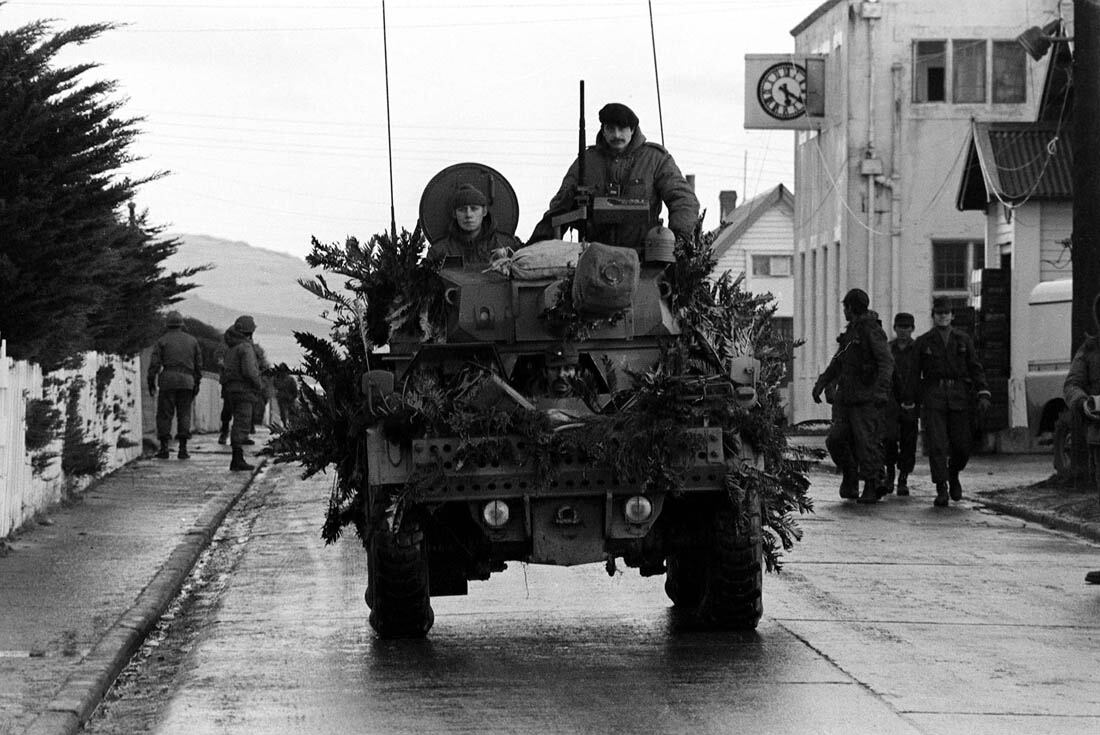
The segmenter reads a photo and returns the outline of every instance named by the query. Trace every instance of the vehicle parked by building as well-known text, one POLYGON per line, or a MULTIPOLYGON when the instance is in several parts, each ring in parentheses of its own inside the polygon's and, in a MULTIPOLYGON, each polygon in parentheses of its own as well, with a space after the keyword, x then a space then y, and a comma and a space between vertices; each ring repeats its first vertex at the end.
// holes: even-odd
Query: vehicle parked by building
POLYGON ((1025 386, 1029 432, 1038 438, 1040 444, 1052 444, 1054 468, 1060 472, 1069 467, 1069 456, 1072 449, 1071 430, 1072 426, 1063 396, 1063 387, 1071 361, 1072 278, 1038 283, 1030 293, 1028 303, 1028 329, 1027 333, 1028 359, 1025 386))

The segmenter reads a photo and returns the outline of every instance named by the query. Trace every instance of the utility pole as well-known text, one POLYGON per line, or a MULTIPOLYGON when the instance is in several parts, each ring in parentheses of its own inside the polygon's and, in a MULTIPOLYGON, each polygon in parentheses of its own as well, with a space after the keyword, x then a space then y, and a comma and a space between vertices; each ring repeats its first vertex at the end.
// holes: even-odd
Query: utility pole
MULTIPOLYGON (((1073 206, 1071 247, 1073 272, 1071 326, 1071 357, 1083 343, 1087 335, 1096 331, 1092 305, 1100 290, 1100 212, 1095 204, 1100 200, 1100 0, 1074 0, 1074 44, 1072 81, 1073 107, 1072 137, 1073 141, 1073 206)), ((1072 420, 1074 426, 1072 455, 1073 473, 1078 478, 1088 478, 1088 452, 1084 439, 1084 421, 1082 415, 1073 415, 1072 420)))

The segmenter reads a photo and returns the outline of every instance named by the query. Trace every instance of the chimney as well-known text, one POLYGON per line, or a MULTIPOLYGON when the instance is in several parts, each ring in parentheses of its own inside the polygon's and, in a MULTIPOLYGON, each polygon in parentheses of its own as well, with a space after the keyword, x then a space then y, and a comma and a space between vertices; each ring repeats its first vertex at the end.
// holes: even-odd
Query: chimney
POLYGON ((719 192, 720 216, 720 224, 725 224, 729 222, 737 205, 737 192, 733 190, 725 190, 719 192))

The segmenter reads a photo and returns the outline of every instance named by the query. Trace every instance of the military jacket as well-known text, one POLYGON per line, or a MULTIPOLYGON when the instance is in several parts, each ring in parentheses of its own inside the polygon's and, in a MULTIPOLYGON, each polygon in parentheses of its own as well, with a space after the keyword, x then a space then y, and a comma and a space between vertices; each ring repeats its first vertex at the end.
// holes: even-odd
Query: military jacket
MULTIPOLYGON (((696 195, 671 156, 662 146, 648 141, 637 127, 632 139, 623 153, 617 153, 606 143, 601 132, 597 137, 597 143, 585 150, 585 185, 590 186, 594 197, 620 197, 648 200, 650 208, 650 225, 639 225, 623 223, 590 227, 586 234, 587 240, 625 247, 640 247, 649 228, 657 222, 663 203, 668 207, 668 227, 679 237, 688 238, 692 236, 698 218, 700 205, 696 195)), ((555 238, 551 218, 573 210, 579 179, 579 158, 571 166, 542 219, 536 227, 528 243, 555 238)))
MULTIPOLYGON (((1083 403, 1089 396, 1100 394, 1100 345, 1095 337, 1089 336, 1073 357, 1064 385, 1064 398, 1068 407, 1075 415, 1079 415, 1083 403)), ((1089 444, 1100 444, 1100 421, 1086 421, 1086 439, 1089 444)))
POLYGON ((894 369, 892 387, 892 397, 899 404, 914 404, 919 403, 920 391, 920 379, 915 340, 911 340, 907 347, 903 348, 899 345, 899 341, 895 339, 888 342, 894 362, 894 369))
POLYGON ((977 358, 977 354, 970 336, 958 329, 949 326, 946 340, 935 327, 918 337, 915 344, 921 380, 920 387, 920 401, 926 408, 944 410, 967 410, 979 393, 988 393, 984 370, 977 358))
POLYGON ((837 339, 839 347, 826 369, 818 378, 815 388, 823 388, 832 384, 836 386, 834 403, 844 405, 854 405, 870 403, 884 403, 888 398, 894 370, 894 365, 885 334, 874 311, 869 311, 852 319, 845 330, 837 339))
POLYGON ((201 384, 203 364, 201 350, 196 338, 177 328, 172 328, 160 337, 153 348, 147 374, 150 382, 157 379, 160 390, 193 390, 195 386, 201 384))

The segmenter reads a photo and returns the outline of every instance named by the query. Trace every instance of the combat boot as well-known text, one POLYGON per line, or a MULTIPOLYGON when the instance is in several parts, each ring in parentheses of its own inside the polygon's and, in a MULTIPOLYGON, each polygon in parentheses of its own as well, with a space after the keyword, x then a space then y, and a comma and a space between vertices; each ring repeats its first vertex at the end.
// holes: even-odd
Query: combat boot
POLYGON ((933 503, 937 507, 946 507, 949 503, 949 497, 948 482, 940 482, 936 483, 937 495, 933 503))
POLYGON ((910 495, 907 483, 907 473, 901 472, 898 474, 896 495, 902 496, 906 496, 910 495))
POLYGON ((230 471, 249 471, 254 469, 254 466, 247 463, 244 458, 243 453, 243 449, 239 446, 232 446, 232 457, 230 467, 230 471))
POLYGON ((879 502, 881 488, 879 484, 876 480, 865 480, 863 491, 858 499, 858 503, 863 504, 871 504, 879 502))
POLYGON ((168 441, 164 440, 161 440, 159 450, 154 456, 159 459, 168 459, 170 455, 169 452, 168 441))
POLYGON ((951 472, 949 476, 949 493, 951 500, 958 501, 962 499, 962 490, 958 472, 951 472))
POLYGON ((844 473, 839 492, 842 499, 856 499, 859 495, 858 479, 854 474, 844 473))
POLYGON ((1090 584, 1100 584, 1100 570, 1093 570, 1086 573, 1085 581, 1090 584))
POLYGON ((188 439, 182 437, 179 441, 179 447, 177 457, 181 460, 185 460, 191 458, 187 448, 187 443, 188 439))

